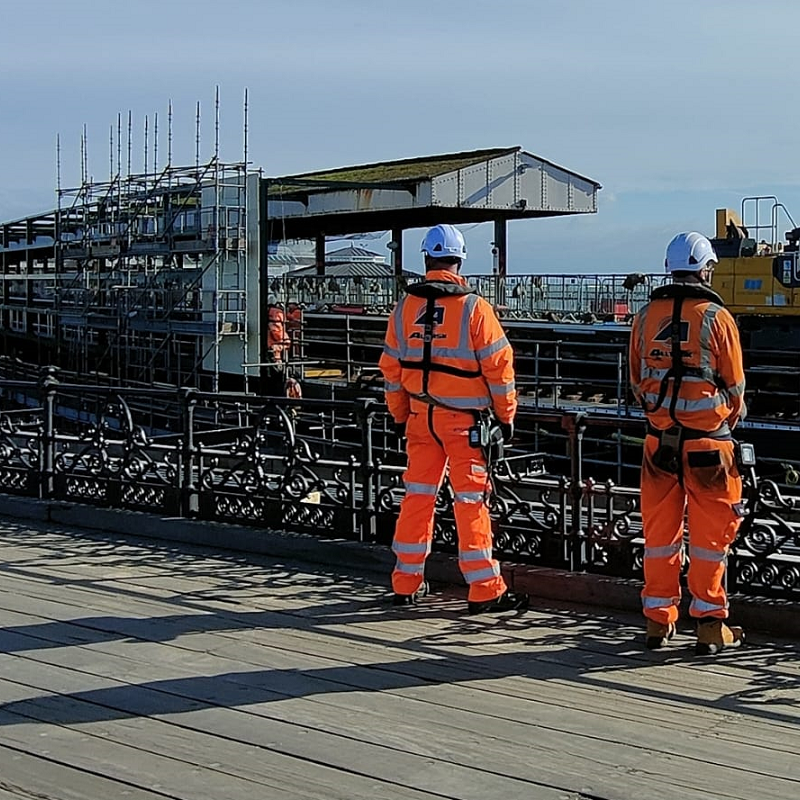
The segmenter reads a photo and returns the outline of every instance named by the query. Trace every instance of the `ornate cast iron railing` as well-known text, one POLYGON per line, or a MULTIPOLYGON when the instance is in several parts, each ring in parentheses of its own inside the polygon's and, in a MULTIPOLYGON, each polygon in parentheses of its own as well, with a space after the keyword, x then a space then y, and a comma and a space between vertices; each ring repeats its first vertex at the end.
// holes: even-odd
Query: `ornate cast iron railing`
MULTIPOLYGON (((4 410, 0 414, 0 491, 23 495, 332 536, 384 545, 390 542, 403 490, 404 455, 388 421, 385 407, 373 399, 354 401, 270 398, 230 394, 205 394, 192 390, 103 388, 59 383, 49 372, 39 383, 0 381, 4 410)), ((612 417, 522 410, 519 430, 550 427, 566 438, 549 440, 567 447, 558 459, 517 447, 494 471, 494 490, 489 499, 496 549, 501 558, 551 567, 640 578, 643 546, 638 488, 583 477, 588 460, 583 452, 585 430, 619 425, 612 417), (569 465, 568 469, 549 472, 550 462, 569 465)), ((755 521, 735 545, 730 559, 729 586, 739 593, 800 598, 800 496, 784 493, 774 482, 760 482, 755 521)), ((435 547, 449 551, 457 545, 451 491, 446 482, 437 501, 435 547)))

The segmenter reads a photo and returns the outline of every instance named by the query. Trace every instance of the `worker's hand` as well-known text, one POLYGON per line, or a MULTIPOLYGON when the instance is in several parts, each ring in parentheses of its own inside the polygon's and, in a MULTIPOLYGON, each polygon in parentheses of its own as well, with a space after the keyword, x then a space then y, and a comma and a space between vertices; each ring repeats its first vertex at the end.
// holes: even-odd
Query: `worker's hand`
POLYGON ((406 422, 399 422, 395 421, 394 426, 395 432, 399 439, 402 439, 406 437, 406 422))
POLYGON ((500 422, 499 425, 503 438, 503 441, 506 443, 510 442, 514 435, 514 426, 513 422, 500 422))

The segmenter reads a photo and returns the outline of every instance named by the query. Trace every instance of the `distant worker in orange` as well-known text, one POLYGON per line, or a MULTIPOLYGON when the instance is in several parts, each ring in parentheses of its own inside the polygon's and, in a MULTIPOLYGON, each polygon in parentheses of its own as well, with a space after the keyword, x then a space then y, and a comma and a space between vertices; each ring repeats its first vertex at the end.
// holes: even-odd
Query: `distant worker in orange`
POLYGON ((674 281, 653 291, 649 303, 634 318, 630 343, 630 374, 633 393, 644 409, 648 425, 641 477, 641 507, 645 538, 643 608, 647 621, 646 648, 658 649, 674 636, 679 613, 684 514, 688 510, 689 554, 688 587, 692 597, 689 613, 697 622, 696 654, 712 656, 726 647, 736 647, 744 640, 741 628, 727 626, 728 602, 723 583, 727 552, 736 535, 742 512, 742 482, 736 465, 731 431, 746 414, 744 399, 745 382, 741 346, 736 323, 710 285, 717 257, 709 240, 697 232, 679 234, 667 245, 666 266, 674 281))
POLYGON ((283 361, 291 343, 286 331, 285 316, 283 308, 280 304, 275 303, 268 306, 268 347, 275 361, 278 362, 283 361))
POLYGON ((510 593, 501 575, 499 563, 493 558, 490 520, 486 502, 490 486, 486 456, 474 437, 479 424, 486 424, 490 409, 497 416, 504 440, 511 440, 517 404, 512 349, 490 304, 477 295, 458 272, 467 252, 462 234, 452 225, 437 225, 428 231, 422 243, 426 270, 425 280, 410 286, 391 314, 379 367, 384 375, 386 401, 401 436, 406 435, 408 464, 404 477, 406 493, 401 505, 393 542, 396 564, 392 574, 395 605, 411 605, 428 592, 423 569, 431 548, 436 498, 449 463, 449 479, 455 495, 454 510, 459 543, 458 550, 459 567, 469 587, 468 610, 470 614, 520 609, 527 606, 528 596, 510 593))

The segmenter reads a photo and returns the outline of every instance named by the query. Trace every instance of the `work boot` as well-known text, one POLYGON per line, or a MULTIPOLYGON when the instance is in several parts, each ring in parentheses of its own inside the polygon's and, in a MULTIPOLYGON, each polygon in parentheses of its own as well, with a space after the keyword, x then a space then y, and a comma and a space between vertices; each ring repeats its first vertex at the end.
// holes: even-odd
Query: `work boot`
POLYGON ((517 594, 507 590, 502 595, 492 600, 477 602, 472 601, 468 602, 468 611, 469 615, 475 615, 485 613, 498 613, 509 611, 523 610, 529 608, 529 596, 526 594, 517 594))
POLYGON ((650 650, 660 649, 666 645, 668 641, 672 639, 676 632, 676 627, 675 623, 661 624, 648 619, 646 631, 646 648, 650 650))
POLYGON ((715 655, 726 648, 735 648, 740 646, 744 640, 744 633, 741 627, 730 627, 721 619, 711 617, 698 620, 697 631, 697 640, 695 650, 695 655, 715 655))
POLYGON ((428 595, 429 593, 429 587, 427 582, 423 581, 419 588, 412 594, 407 595, 395 593, 393 597, 392 604, 396 606, 416 605, 420 599, 428 595))

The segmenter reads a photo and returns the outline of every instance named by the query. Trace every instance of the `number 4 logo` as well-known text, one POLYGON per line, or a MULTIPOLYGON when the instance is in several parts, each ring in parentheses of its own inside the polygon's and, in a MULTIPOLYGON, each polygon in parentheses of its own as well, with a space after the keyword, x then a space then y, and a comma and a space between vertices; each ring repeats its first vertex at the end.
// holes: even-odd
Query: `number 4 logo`
MULTIPOLYGON (((659 331, 653 339, 652 341, 665 342, 670 341, 672 337, 672 322, 668 321, 659 331)), ((680 342, 686 342, 689 340, 689 321, 680 320, 680 342)))
MULTIPOLYGON (((433 327, 439 326, 443 324, 444 312, 444 307, 440 305, 434 305, 433 322, 433 327)), ((426 311, 428 310, 424 306, 417 319, 415 320, 414 325, 423 326, 425 325, 426 311)))

